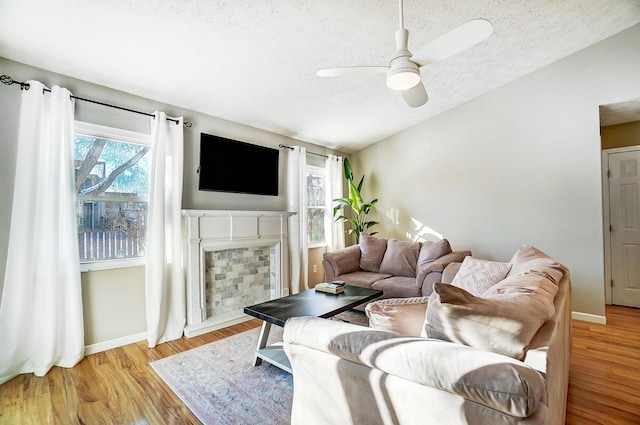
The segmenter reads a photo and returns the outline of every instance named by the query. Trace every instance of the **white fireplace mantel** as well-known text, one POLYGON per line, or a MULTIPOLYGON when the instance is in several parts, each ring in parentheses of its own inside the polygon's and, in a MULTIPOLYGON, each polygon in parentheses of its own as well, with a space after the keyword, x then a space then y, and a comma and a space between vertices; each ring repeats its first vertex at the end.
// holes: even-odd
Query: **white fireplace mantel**
POLYGON ((210 251, 238 248, 265 246, 274 246, 276 254, 276 283, 275 298, 288 295, 288 269, 289 265, 288 242, 288 219, 296 213, 281 211, 246 211, 224 210, 183 210, 184 230, 184 264, 186 276, 187 316, 186 336, 191 337, 250 319, 243 313, 242 309, 218 316, 207 317, 206 304, 205 271, 205 254, 210 251))

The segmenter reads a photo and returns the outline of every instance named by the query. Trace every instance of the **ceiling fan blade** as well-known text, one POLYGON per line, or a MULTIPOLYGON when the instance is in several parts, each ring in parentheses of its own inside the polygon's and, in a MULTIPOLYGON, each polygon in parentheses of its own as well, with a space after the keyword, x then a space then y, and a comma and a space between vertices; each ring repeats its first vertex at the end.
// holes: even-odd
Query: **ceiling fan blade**
POLYGON ((412 108, 416 108, 421 106, 425 104, 428 100, 428 96, 424 85, 421 80, 417 85, 410 89, 402 91, 402 95, 407 105, 412 108))
POLYGON ((490 36, 493 31, 493 25, 488 20, 482 19, 474 19, 463 24, 434 40, 418 50, 410 60, 421 66, 439 61, 458 53, 482 41, 490 36))
POLYGON ((384 66, 350 66, 348 67, 342 67, 322 69, 317 71, 316 74, 319 77, 335 77, 352 75, 373 74, 383 74, 387 71, 388 67, 384 66))

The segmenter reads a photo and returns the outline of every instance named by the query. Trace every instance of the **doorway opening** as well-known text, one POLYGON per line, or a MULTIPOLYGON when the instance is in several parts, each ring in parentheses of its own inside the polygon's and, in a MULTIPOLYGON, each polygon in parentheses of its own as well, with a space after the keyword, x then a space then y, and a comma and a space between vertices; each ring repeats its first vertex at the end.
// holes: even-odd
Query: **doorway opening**
POLYGON ((603 196, 605 279, 605 304, 621 305, 640 308, 640 98, 625 102, 600 106, 600 132, 601 136, 603 196))

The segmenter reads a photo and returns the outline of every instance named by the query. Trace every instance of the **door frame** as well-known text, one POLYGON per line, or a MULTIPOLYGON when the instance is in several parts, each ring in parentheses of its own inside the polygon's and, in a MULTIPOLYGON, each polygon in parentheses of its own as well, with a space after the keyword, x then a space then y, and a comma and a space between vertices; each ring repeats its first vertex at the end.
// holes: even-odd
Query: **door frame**
POLYGON ((640 145, 606 149, 601 150, 602 182, 603 208, 603 230, 604 252, 605 295, 605 304, 612 305, 612 283, 611 233, 609 229, 611 225, 610 210, 610 191, 608 171, 609 169, 609 155, 612 154, 636 151, 640 151, 640 145))

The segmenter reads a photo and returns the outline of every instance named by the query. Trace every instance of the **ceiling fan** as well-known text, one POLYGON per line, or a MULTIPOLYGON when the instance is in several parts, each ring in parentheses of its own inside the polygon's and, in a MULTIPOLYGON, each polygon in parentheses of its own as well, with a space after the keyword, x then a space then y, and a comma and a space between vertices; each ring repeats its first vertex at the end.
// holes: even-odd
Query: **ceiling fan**
POLYGON ((316 74, 320 77, 334 77, 366 73, 386 74, 386 84, 388 88, 401 92, 404 99, 408 106, 414 108, 424 105, 428 99, 427 93, 420 75, 420 67, 439 61, 477 44, 490 36, 493 30, 492 24, 484 19, 473 19, 459 26, 422 47, 414 56, 408 49, 408 31, 404 28, 403 19, 403 0, 399 0, 399 29, 395 32, 396 51, 390 61, 388 66, 352 66, 332 68, 318 70, 316 74))

